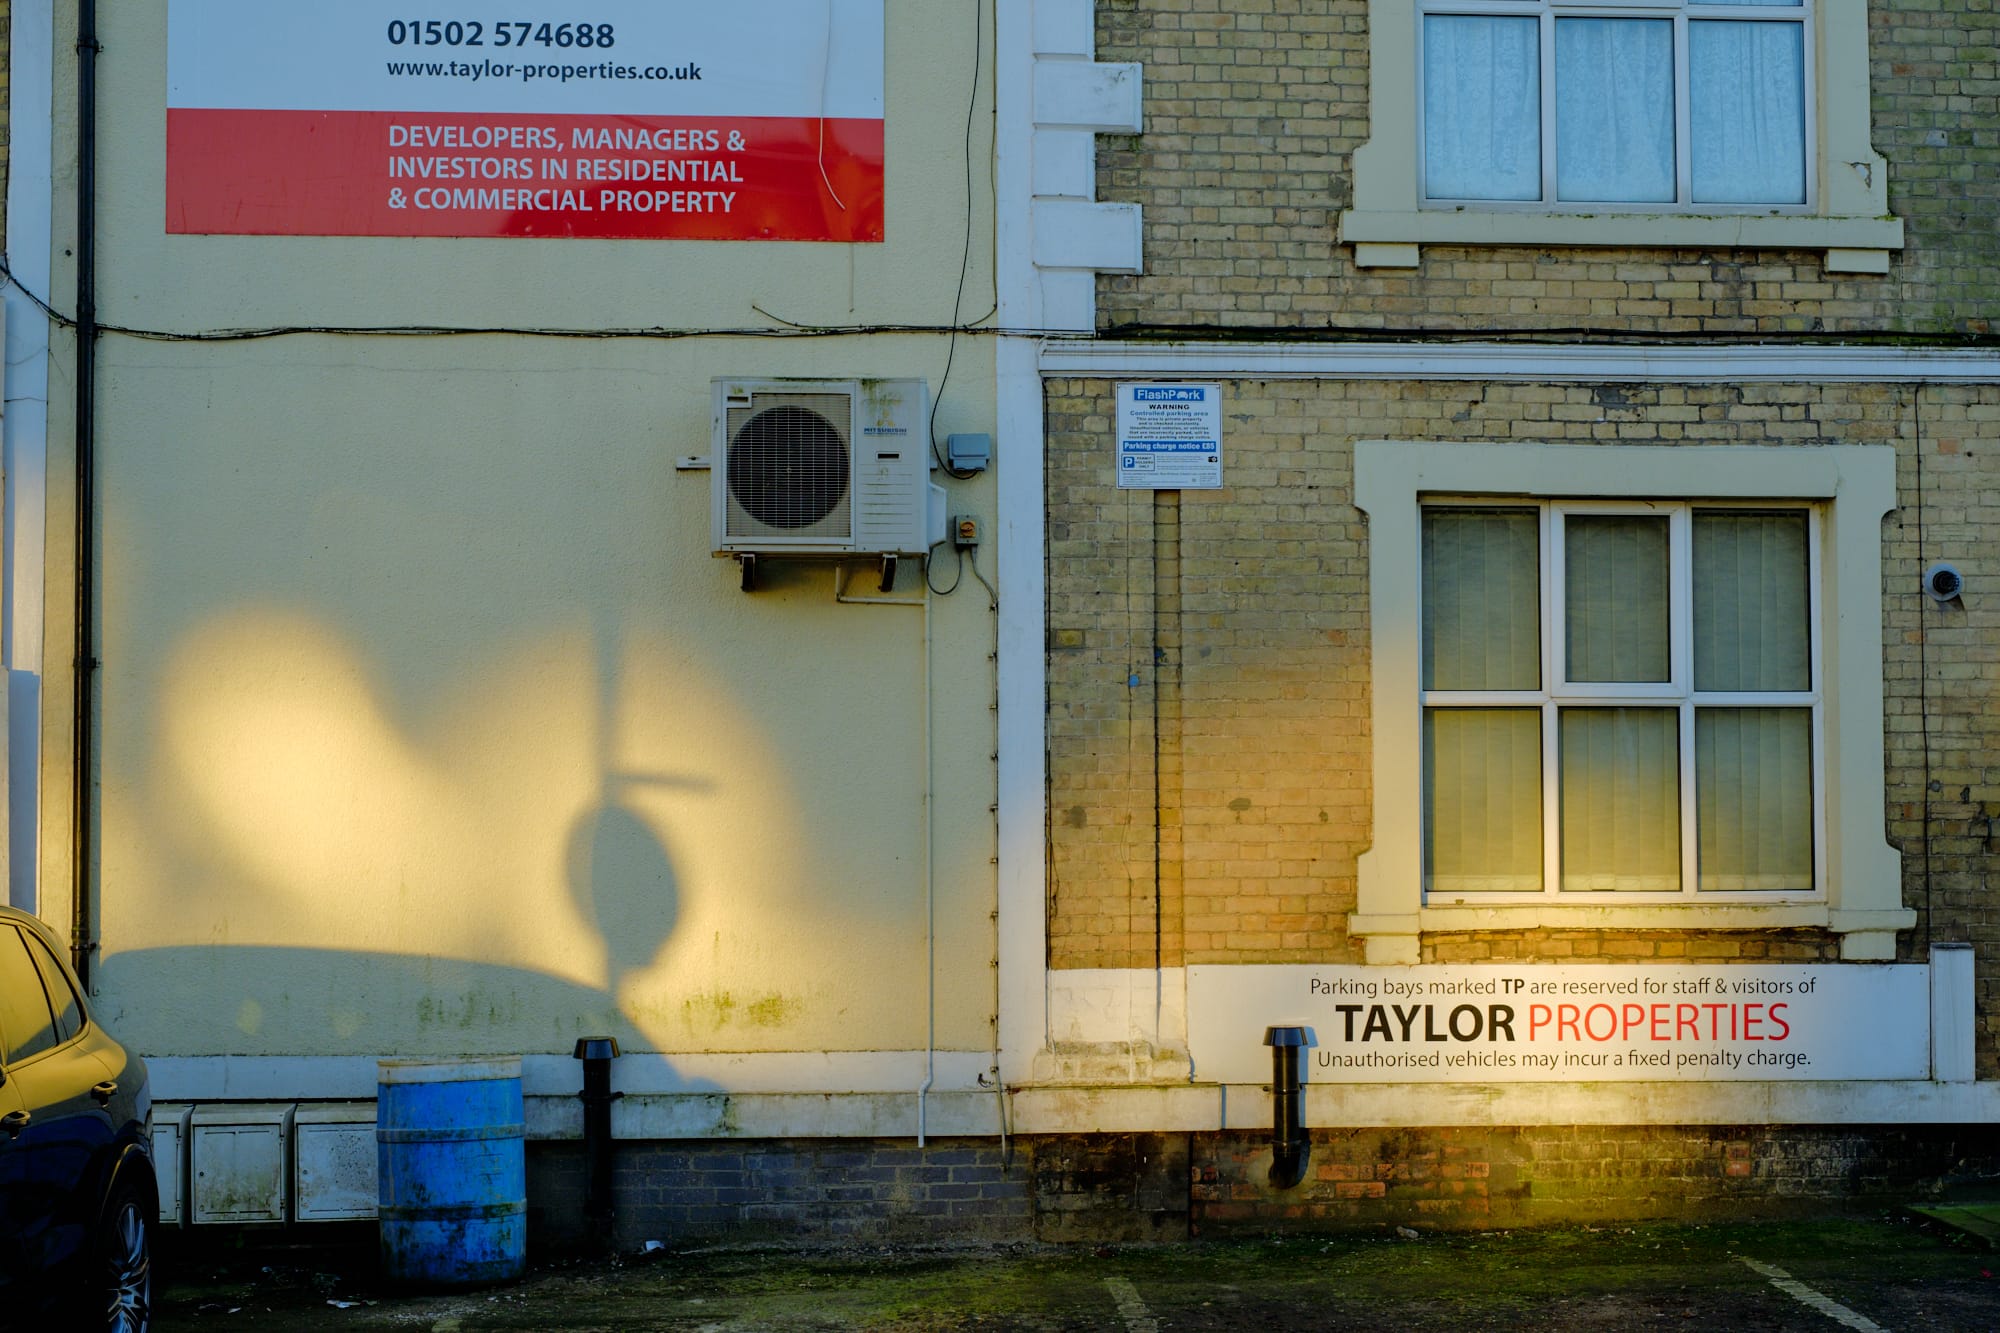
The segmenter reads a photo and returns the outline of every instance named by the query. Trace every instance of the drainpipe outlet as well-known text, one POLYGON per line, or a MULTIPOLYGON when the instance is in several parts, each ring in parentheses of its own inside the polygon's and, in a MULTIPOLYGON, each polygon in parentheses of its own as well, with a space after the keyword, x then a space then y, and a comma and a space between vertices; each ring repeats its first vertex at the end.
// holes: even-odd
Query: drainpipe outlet
POLYGON ((585 1200, 585 1222, 595 1244, 607 1248, 612 1241, 615 1219, 611 1185, 612 1150, 611 1105, 623 1095, 610 1089, 610 1065, 621 1053, 615 1037, 579 1037, 572 1055, 583 1063, 583 1085, 579 1097, 583 1107, 584 1141, 588 1170, 585 1200))
POLYGON ((1267 1027, 1263 1043, 1271 1048, 1273 1061, 1272 1098, 1273 1121, 1272 1160, 1268 1178, 1275 1189, 1292 1189, 1303 1181, 1309 1161, 1310 1145, 1303 1119, 1304 1052, 1317 1044, 1313 1030, 1304 1024, 1267 1027))

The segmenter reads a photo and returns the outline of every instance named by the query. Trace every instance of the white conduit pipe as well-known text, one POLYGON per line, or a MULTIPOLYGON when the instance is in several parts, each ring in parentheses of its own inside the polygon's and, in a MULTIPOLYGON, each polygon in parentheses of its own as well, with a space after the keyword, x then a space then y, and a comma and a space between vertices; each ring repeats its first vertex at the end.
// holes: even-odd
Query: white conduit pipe
POLYGON ((927 1097, 935 1082, 936 1026, 934 819, 934 754, 931 742, 932 672, 931 594, 928 573, 926 569, 922 619, 923 629, 923 724, 922 729, 925 773, 923 807, 927 1014, 927 1040, 925 1078, 917 1093, 917 1146, 922 1149, 926 1144, 927 1097))

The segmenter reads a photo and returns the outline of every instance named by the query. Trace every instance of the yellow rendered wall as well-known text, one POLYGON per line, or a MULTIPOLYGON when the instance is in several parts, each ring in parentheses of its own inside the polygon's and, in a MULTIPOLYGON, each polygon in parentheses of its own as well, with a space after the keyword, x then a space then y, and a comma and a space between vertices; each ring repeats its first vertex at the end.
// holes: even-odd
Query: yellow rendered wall
MULTIPOLYGON (((712 376, 941 377, 948 349, 942 334, 600 340, 514 335, 404 337, 309 333, 243 342, 166 341, 112 333, 98 347, 100 1010, 147 1055, 566 1052, 576 1034, 612 1031, 633 1051, 700 1052, 911 1049, 926 1044, 924 619, 912 608, 834 605, 830 566, 780 567, 752 597, 709 551, 709 475, 673 463, 708 450, 712 376)), ((964 137, 974 49, 972 10, 888 0, 888 242, 870 245, 166 236, 163 230, 164 5, 101 8, 100 318, 133 329, 438 325, 554 329, 950 324, 966 233, 964 137)), ((940 1045, 984 1049, 993 1007, 993 623, 985 592, 971 575, 931 616, 940 1045)), ((62 918, 68 892, 68 348, 59 346, 53 434, 42 883, 45 916, 62 918)), ((993 353, 980 339, 960 339, 937 430, 993 430, 993 353)), ((992 304, 989 174, 978 165, 966 315, 992 304)), ((950 484, 953 511, 992 516, 985 480, 950 484)), ((57 285, 67 282, 68 214, 58 182, 57 285)), ((988 76, 973 160, 990 162, 988 76)), ((921 596, 907 566, 897 595, 921 596)))

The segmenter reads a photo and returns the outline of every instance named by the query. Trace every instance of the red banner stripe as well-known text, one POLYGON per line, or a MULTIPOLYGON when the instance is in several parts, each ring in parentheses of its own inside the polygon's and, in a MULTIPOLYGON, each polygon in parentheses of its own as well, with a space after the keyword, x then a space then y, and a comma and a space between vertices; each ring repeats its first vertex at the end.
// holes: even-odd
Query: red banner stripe
POLYGON ((880 119, 646 117, 469 113, 318 112, 169 108, 167 131, 166 231, 183 234, 721 239, 872 242, 883 240, 884 129, 880 119))

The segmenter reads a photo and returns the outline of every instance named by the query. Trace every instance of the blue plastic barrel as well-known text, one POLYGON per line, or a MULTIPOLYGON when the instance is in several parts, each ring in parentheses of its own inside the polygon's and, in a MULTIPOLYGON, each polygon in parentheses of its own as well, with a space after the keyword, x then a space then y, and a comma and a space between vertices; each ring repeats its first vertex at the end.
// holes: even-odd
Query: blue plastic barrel
POLYGON ((515 1280, 525 1271, 526 1223, 523 1104, 519 1058, 447 1061, 383 1060, 378 1065, 377 1137, 381 1255, 385 1279, 408 1285, 457 1287, 515 1280))

